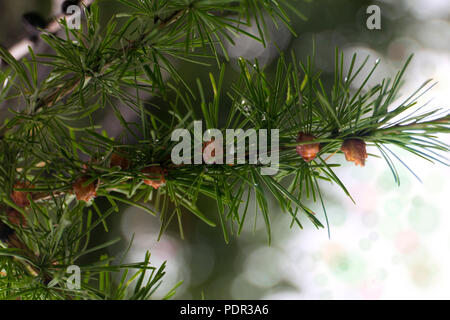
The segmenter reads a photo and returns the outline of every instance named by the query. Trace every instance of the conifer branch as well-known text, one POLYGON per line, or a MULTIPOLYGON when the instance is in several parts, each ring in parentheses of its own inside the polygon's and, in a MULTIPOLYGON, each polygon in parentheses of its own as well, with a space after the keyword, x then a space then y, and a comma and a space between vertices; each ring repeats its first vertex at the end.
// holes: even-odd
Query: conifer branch
MULTIPOLYGON (((241 26, 256 23, 262 31, 261 10, 288 24, 289 18, 281 0, 265 2, 224 0, 217 4, 201 0, 186 3, 182 1, 120 0, 134 11, 114 18, 103 28, 99 21, 99 7, 94 1, 86 12, 86 28, 72 31, 62 19, 61 26, 67 37, 61 38, 51 32, 44 32, 41 36, 55 52, 49 55, 36 55, 30 49, 30 58, 18 59, 6 50, 0 50, 0 57, 9 65, 0 75, 0 83, 5 83, 0 94, 1 102, 17 99, 22 105, 0 129, 0 202, 3 212, 0 216, 0 240, 6 248, 0 250, 0 270, 7 275, 0 280, 12 285, 0 290, 0 297, 12 298, 73 299, 148 299, 164 274, 164 264, 158 269, 150 265, 150 254, 142 263, 113 265, 113 258, 105 257, 91 264, 81 266, 84 276, 92 275, 80 290, 67 290, 65 269, 90 253, 99 251, 116 242, 90 247, 91 233, 101 225, 108 231, 108 218, 120 209, 118 204, 132 205, 160 218, 162 234, 175 217, 183 236, 182 216, 189 213, 211 226, 219 225, 226 241, 241 232, 246 221, 250 196, 255 199, 271 240, 269 201, 276 201, 301 229, 305 218, 318 228, 328 224, 325 208, 323 218, 309 208, 305 198, 322 202, 321 181, 328 181, 337 185, 351 198, 344 184, 334 171, 333 155, 342 153, 348 161, 363 166, 370 160, 366 145, 376 146, 392 171, 395 179, 399 179, 388 145, 395 145, 428 160, 446 163, 445 156, 450 147, 437 140, 436 134, 450 132, 448 111, 411 112, 417 105, 417 100, 430 86, 428 81, 404 102, 394 105, 408 61, 393 80, 384 80, 376 86, 353 88, 353 80, 364 71, 367 60, 358 67, 354 55, 349 70, 341 70, 344 58, 336 49, 335 80, 331 87, 325 86, 311 59, 302 62, 293 54, 290 60, 281 54, 273 76, 256 62, 239 59, 240 75, 229 93, 223 91, 224 66, 216 50, 225 50, 224 41, 232 41, 230 34, 237 33, 266 42, 262 33, 258 36, 248 34, 241 26), (267 163, 205 164, 173 164, 170 154, 176 144, 170 137, 174 129, 185 128, 194 136, 193 122, 199 120, 209 129, 279 130, 279 148, 271 151, 279 154, 278 174, 271 176, 262 175, 259 169, 268 167, 267 163), (220 66, 218 79, 211 74, 208 86, 199 81, 196 88, 188 85, 167 56, 197 63, 198 56, 216 59, 220 66), (110 138, 93 119, 106 109, 113 110, 125 134, 110 138), (137 268, 138 287, 129 295, 126 277, 113 286, 111 272, 126 272, 137 268), (203 213, 196 204, 207 197, 217 201, 217 210, 203 213), (135 114, 140 122, 126 122, 114 101, 119 102, 135 114), (37 64, 49 66, 51 71, 44 80, 37 82, 37 64), (159 104, 143 101, 142 93, 157 95, 164 102, 159 104), (97 207, 99 197, 108 200, 110 206, 104 209, 97 207), (146 285, 142 283, 146 270, 153 273, 146 285), (213 14, 219 9, 233 14, 213 14), (220 98, 226 95, 231 103, 227 104, 220 98), (118 28, 118 19, 128 20, 118 28), (210 88, 211 102, 204 88, 210 88), (171 79, 164 79, 163 73, 169 74, 171 79)), ((204 141, 203 150, 213 145, 216 140, 204 141)), ((367 83, 378 63, 369 72, 363 83, 367 83)), ((251 151, 246 146, 244 157, 250 159, 251 151)), ((225 153, 217 147, 213 152, 225 153)))

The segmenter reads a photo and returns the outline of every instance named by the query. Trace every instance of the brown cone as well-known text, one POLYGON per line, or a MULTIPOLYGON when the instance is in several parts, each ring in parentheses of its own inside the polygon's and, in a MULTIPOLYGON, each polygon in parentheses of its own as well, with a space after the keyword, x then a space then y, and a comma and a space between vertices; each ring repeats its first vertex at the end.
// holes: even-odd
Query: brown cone
POLYGON ((85 176, 83 176, 75 182, 73 186, 73 190, 77 198, 77 200, 82 201, 88 202, 95 198, 97 194, 96 193, 96 183, 93 182, 87 185, 85 185, 86 181, 87 181, 92 178, 91 177, 85 176))
POLYGON ((15 204, 20 207, 26 207, 30 205, 30 202, 28 198, 27 195, 32 193, 28 192, 15 190, 18 189, 29 189, 35 187, 26 182, 18 182, 13 186, 13 190, 11 194, 11 197, 15 204))
MULTIPOLYGON (((316 158, 316 157, 320 150, 320 143, 310 143, 312 144, 307 144, 297 145, 296 148, 297 153, 307 162, 309 162, 316 158)), ((316 139, 317 138, 312 135, 301 132, 298 135, 297 142, 305 142, 312 141, 316 139)))
POLYGON ((344 142, 341 147, 341 150, 345 155, 347 161, 350 161, 355 163, 355 165, 359 165, 363 167, 365 165, 365 161, 368 157, 368 155, 366 151, 366 145, 364 141, 359 139, 351 139, 344 141, 344 142))
POLYGON ((162 167, 158 166, 151 166, 143 169, 142 172, 150 179, 145 179, 143 182, 147 185, 148 185, 156 189, 165 184, 166 180, 165 179, 166 172, 162 167))
POLYGON ((110 167, 114 167, 118 166, 119 167, 123 170, 127 170, 129 167, 129 160, 115 153, 114 152, 111 156, 110 163, 110 167))

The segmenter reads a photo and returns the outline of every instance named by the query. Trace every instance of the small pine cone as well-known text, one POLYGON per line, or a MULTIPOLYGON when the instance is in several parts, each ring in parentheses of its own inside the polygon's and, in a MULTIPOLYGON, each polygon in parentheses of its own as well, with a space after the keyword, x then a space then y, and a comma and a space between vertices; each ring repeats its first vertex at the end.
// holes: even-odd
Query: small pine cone
POLYGON ((30 205, 30 202, 28 198, 28 194, 32 195, 30 194, 32 193, 25 191, 19 191, 15 189, 29 189, 35 187, 25 182, 18 182, 13 186, 13 190, 11 194, 11 197, 15 204, 20 207, 26 207, 30 205))
POLYGON ((151 166, 143 169, 142 171, 148 179, 144 179, 144 183, 156 189, 165 184, 166 180, 165 181, 166 171, 162 167, 158 166, 151 166))
POLYGON ((369 158, 368 157, 366 150, 366 144, 363 140, 357 139, 351 139, 344 141, 344 142, 341 147, 341 151, 344 152, 347 161, 350 161, 355 163, 355 165, 360 165, 362 168, 365 164, 365 159, 369 158))
POLYGON ((115 153, 114 152, 111 156, 110 163, 110 167, 114 167, 118 166, 119 167, 123 170, 127 170, 129 167, 129 160, 115 153))
POLYGON ((15 225, 18 226, 25 227, 27 226, 27 222, 24 216, 19 212, 12 208, 9 208, 7 212, 7 216, 10 223, 15 225))
MULTIPOLYGON (((312 144, 307 144, 297 145, 296 148, 297 153, 307 162, 309 162, 315 159, 321 148, 320 143, 310 143, 312 144)), ((317 138, 312 135, 301 132, 298 135, 297 142, 305 142, 312 141, 316 139, 317 138)))
POLYGON ((83 176, 75 182, 73 186, 73 190, 76 196, 77 200, 82 201, 88 202, 95 198, 97 196, 96 189, 96 182, 92 182, 86 186, 86 182, 92 178, 88 176, 83 176))

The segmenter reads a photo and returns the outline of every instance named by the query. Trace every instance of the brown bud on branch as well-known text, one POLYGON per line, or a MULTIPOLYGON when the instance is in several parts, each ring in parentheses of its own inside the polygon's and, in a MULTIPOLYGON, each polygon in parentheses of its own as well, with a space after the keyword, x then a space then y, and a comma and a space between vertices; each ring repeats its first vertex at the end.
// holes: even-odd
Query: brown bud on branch
MULTIPOLYGON (((315 159, 321 148, 320 143, 313 143, 309 144, 305 144, 297 145, 296 148, 297 153, 307 162, 309 162, 315 159)), ((312 135, 301 132, 298 135, 297 142, 304 142, 313 141, 317 138, 312 135)))
POLYGON ((110 167, 119 167, 123 170, 127 170, 129 168, 130 164, 129 160, 115 153, 114 152, 111 156, 110 163, 110 167))
POLYGON ((165 184, 166 180, 165 179, 166 174, 167 174, 166 170, 159 166, 151 166, 143 169, 142 171, 148 179, 146 179, 143 181, 145 184, 157 189, 161 186, 165 184))
POLYGON ((347 161, 350 161, 355 163, 355 165, 360 165, 362 168, 365 164, 365 159, 369 158, 368 157, 366 150, 366 144, 363 140, 357 139, 349 139, 345 141, 344 142, 341 147, 341 150, 345 155, 347 161))
POLYGON ((77 200, 82 201, 88 202, 95 198, 97 195, 96 190, 97 184, 96 182, 92 182, 86 185, 86 182, 90 180, 92 178, 88 176, 83 176, 75 182, 73 186, 73 190, 76 196, 77 200))
POLYGON ((22 208, 27 207, 30 205, 30 201, 28 197, 29 194, 31 197, 31 192, 25 191, 20 191, 16 189, 28 189, 33 188, 35 187, 31 185, 27 182, 18 182, 13 186, 13 190, 11 193, 11 198, 16 205, 22 208))

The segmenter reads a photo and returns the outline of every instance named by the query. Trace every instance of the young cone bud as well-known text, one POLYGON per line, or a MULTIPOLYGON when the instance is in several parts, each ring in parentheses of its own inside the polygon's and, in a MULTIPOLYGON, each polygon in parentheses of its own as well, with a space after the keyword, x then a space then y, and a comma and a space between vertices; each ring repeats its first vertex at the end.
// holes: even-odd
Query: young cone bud
POLYGON ((34 187, 28 183, 24 182, 18 182, 13 186, 13 190, 11 194, 11 197, 15 204, 20 207, 26 207, 30 205, 30 202, 28 198, 28 194, 32 195, 30 194, 32 193, 25 191, 19 191, 15 189, 29 189, 34 187))
POLYGON ((341 150, 345 155, 347 161, 350 161, 355 163, 355 165, 360 165, 362 168, 365 164, 365 159, 367 159, 368 155, 366 151, 366 145, 364 141, 359 139, 351 139, 344 141, 344 142, 341 147, 341 150))
POLYGON ((84 176, 83 176, 75 182, 73 186, 73 190, 76 196, 77 200, 82 201, 88 202, 95 198, 97 194, 96 193, 96 183, 92 182, 91 183, 86 185, 86 182, 92 177, 84 176))
MULTIPOLYGON (((297 145, 296 148, 297 153, 307 162, 313 161, 312 160, 316 157, 320 150, 320 143, 310 143, 312 144, 307 144, 297 145)), ((317 138, 312 135, 301 132, 298 135, 297 142, 305 142, 312 141, 316 139, 317 138)))
POLYGON ((123 170, 127 170, 129 167, 129 160, 115 153, 114 152, 111 156, 110 163, 110 167, 114 167, 118 166, 119 167, 123 170))
POLYGON ((143 182, 147 185, 148 185, 156 189, 165 184, 166 180, 165 179, 166 171, 162 168, 159 166, 151 166, 143 169, 142 172, 150 179, 145 179, 143 182))

